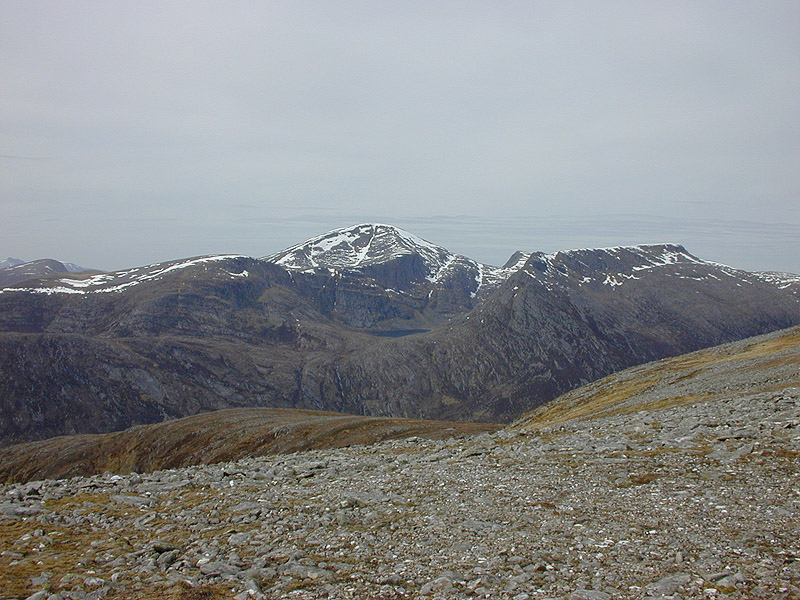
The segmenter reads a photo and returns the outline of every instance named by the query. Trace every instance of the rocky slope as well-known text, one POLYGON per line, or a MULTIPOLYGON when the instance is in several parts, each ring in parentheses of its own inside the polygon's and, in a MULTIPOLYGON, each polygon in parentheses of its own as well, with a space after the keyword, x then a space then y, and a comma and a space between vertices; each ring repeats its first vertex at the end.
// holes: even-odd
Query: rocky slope
POLYGON ((570 389, 628 366, 800 323, 800 298, 782 282, 697 259, 678 245, 660 245, 515 255, 506 267, 493 270, 389 226, 369 225, 323 235, 266 260, 233 255, 199 257, 104 274, 77 274, 28 282, 0 290, 0 445, 66 434, 105 432, 225 408, 256 406, 324 410, 376 416, 506 422, 570 389))
POLYGON ((800 276, 792 273, 778 272, 771 271, 769 272, 757 272, 753 274, 763 280, 776 286, 780 289, 789 290, 797 296, 800 297, 800 276))
POLYGON ((499 425, 366 417, 326 412, 268 408, 241 408, 215 411, 156 424, 140 426, 109 434, 63 436, 0 448, 0 483, 21 482, 40 479, 96 475, 106 472, 125 474, 132 472, 140 473, 234 460, 255 456, 369 444, 391 439, 417 436, 427 439, 450 438, 497 430, 499 425))
POLYGON ((800 598, 800 330, 794 329, 635 368, 580 389, 526 416, 499 433, 455 440, 400 439, 370 446, 314 451, 136 475, 110 475, 0 487, 0 586, 4 597, 43 599, 160 597, 176 599, 269 598, 463 598, 596 600, 717 598, 746 599, 800 598))

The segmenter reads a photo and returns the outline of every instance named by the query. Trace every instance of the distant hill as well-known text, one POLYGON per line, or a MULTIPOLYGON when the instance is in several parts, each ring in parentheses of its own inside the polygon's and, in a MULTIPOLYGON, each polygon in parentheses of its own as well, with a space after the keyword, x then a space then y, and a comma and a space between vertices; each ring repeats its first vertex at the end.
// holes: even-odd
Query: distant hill
POLYGON ((43 279, 73 273, 99 273, 100 271, 84 268, 72 263, 67 263, 51 259, 42 259, 26 262, 10 257, 0 263, 0 288, 16 285, 25 281, 43 279))
POLYGON ((16 445, 0 449, 0 483, 91 475, 110 471, 115 473, 146 472, 233 460, 253 456, 369 444, 385 440, 418 436, 429 439, 442 439, 497 430, 495 425, 365 417, 326 412, 263 408, 243 408, 216 411, 176 420, 136 427, 115 433, 58 437, 42 441, 16 445))
POLYGON ((6 268, 22 264, 26 261, 12 257, 8 257, 7 259, 0 261, 0 270, 6 269, 6 268))
MULTIPOLYGON (((384 440, 417 436, 429 439, 443 439, 499 430, 497 425, 366 417, 326 412, 263 408, 244 408, 217 411, 101 435, 73 435, 0 448, 0 483, 93 475, 108 471, 115 473, 145 472, 237 460, 248 457, 377 443, 384 440)), ((588 428, 594 420, 636 413, 656 415, 666 409, 693 404, 726 401, 736 403, 800 390, 800 328, 792 328, 627 369, 570 392, 525 415, 506 427, 501 437, 520 434, 541 435, 565 425, 588 428)))

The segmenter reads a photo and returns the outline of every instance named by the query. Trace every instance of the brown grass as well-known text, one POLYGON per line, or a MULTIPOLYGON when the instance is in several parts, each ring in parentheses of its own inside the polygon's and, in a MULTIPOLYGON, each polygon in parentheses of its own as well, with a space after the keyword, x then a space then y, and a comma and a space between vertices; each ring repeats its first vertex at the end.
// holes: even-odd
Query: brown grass
POLYGON ((604 413, 602 416, 607 416, 629 414, 641 411, 655 411, 682 405, 698 403, 713 399, 716 395, 707 393, 694 395, 679 396, 638 403, 627 406, 620 407, 612 411, 604 413))
POLYGON ((631 397, 648 389, 659 380, 656 376, 643 379, 626 381, 612 386, 603 386, 588 397, 582 397, 579 402, 570 403, 555 401, 529 414, 529 418, 525 418, 524 424, 526 428, 536 428, 560 424, 570 420, 588 416, 600 416, 600 413, 609 414, 609 410, 631 397))
MULTIPOLYGON (((637 397, 658 384, 669 386, 706 373, 709 367, 718 364, 742 362, 741 369, 750 369, 755 372, 800 364, 800 328, 795 328, 778 337, 747 345, 741 349, 726 346, 703 350, 697 352, 652 363, 612 375, 567 394, 523 416, 513 425, 512 429, 539 429, 577 419, 629 414, 641 411, 656 411, 680 405, 709 401, 718 398, 720 394, 705 393, 665 397, 647 402, 637 401, 637 397), (779 356, 773 356, 779 353, 789 353, 779 356)), ((796 379, 752 389, 752 392, 772 392, 799 385, 796 379)))
POLYGON ((414 436, 437 439, 475 434, 499 429, 500 425, 370 417, 304 410, 261 408, 243 408, 223 410, 102 435, 83 435, 63 437, 13 446, 0 449, 0 483, 96 474, 108 471, 125 474, 134 471, 141 472, 235 460, 246 457, 357 445, 366 445, 385 440, 414 436))
POLYGON ((632 485, 642 485, 650 483, 663 476, 663 475, 657 473, 650 472, 636 475, 630 475, 629 478, 632 485))
POLYGON ((733 356, 721 359, 720 362, 724 362, 730 360, 746 360, 780 352, 800 346, 800 328, 780 337, 756 343, 746 348, 744 351, 733 356))
POLYGON ((234 593, 230 587, 220 584, 216 585, 204 584, 193 588, 183 581, 168 587, 160 586, 135 585, 130 589, 116 593, 112 592, 104 598, 108 600, 140 600, 144 599, 153 600, 230 600, 234 593))

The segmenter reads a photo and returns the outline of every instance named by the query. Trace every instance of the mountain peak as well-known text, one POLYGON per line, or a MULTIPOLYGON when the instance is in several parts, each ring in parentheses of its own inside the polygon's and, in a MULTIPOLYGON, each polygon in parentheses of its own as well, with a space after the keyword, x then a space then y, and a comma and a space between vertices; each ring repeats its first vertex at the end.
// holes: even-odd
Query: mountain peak
POLYGON ((8 257, 4 260, 0 261, 0 270, 19 265, 24 263, 26 261, 16 258, 12 257, 8 257))
POLYGON ((277 253, 263 258, 269 261, 294 270, 311 270, 317 268, 357 268, 386 262, 403 255, 418 254, 431 269, 447 262, 452 256, 448 251, 413 234, 391 225, 376 223, 364 223, 345 228, 337 229, 309 239, 277 253))

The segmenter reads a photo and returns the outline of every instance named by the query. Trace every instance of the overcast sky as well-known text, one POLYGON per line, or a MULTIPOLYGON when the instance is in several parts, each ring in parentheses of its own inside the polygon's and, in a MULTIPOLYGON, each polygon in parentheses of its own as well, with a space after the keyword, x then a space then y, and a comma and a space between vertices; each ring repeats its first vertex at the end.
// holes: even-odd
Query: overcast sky
POLYGON ((229 252, 261 257, 329 229, 370 221, 393 223, 454 251, 491 264, 501 264, 516 250, 552 250, 666 241, 682 243, 697 256, 751 270, 800 270, 800 1, 568 2, 503 1, 307 2, 1 0, 0 11, 0 257, 56 258, 107 270, 196 255, 229 252))

